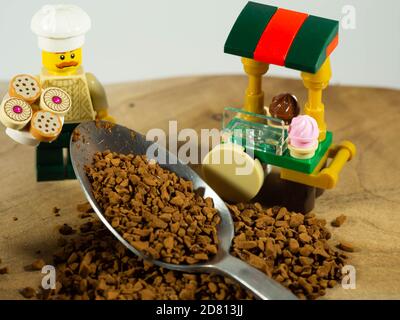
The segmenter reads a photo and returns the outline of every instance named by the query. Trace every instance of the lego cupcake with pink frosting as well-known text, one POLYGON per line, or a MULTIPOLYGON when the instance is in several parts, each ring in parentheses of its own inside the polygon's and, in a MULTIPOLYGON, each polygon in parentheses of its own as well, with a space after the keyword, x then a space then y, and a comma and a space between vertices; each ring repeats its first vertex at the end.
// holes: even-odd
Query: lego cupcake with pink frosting
POLYGON ((308 159, 313 157, 318 146, 319 129, 317 123, 315 119, 307 115, 301 115, 292 119, 288 132, 289 134, 289 143, 288 147, 290 151, 290 155, 295 158, 300 159, 308 159))

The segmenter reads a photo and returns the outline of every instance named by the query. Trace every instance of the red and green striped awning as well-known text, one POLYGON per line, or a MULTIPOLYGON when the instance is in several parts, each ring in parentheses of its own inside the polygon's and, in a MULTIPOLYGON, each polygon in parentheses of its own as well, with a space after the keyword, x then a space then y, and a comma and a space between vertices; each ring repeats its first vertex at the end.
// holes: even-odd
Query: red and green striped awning
POLYGON ((293 11, 253 2, 248 2, 237 19, 226 41, 224 51, 227 53, 249 58, 266 63, 278 65, 297 70, 313 73, 317 72, 323 63, 336 47, 338 43, 338 21, 327 19, 293 11))

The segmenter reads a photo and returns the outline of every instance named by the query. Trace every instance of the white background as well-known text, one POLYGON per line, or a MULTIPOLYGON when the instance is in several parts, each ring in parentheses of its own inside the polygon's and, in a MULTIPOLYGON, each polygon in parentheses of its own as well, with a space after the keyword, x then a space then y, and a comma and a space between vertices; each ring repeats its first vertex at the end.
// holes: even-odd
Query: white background
MULTIPOLYGON (((241 0, 69 0, 88 12, 92 19, 92 30, 89 31, 84 49, 84 63, 86 70, 94 73, 105 83, 196 74, 213 74, 242 73, 239 57, 223 54, 224 42, 236 18, 247 1, 241 0)), ((400 0, 312 0, 308 1, 292 0, 257 0, 261 2, 339 20, 343 18, 342 9, 344 5, 353 5, 356 10, 356 30, 340 30, 340 44, 332 56, 333 78, 334 83, 400 88, 400 0)), ((22 72, 37 73, 41 65, 40 51, 37 46, 35 37, 30 30, 30 18, 43 4, 64 2, 62 1, 30 0, 0 0, 0 33, 2 40, 0 55, 0 80, 8 80, 14 75, 22 72)), ((297 72, 278 67, 272 66, 269 73, 275 75, 297 77, 297 72)))

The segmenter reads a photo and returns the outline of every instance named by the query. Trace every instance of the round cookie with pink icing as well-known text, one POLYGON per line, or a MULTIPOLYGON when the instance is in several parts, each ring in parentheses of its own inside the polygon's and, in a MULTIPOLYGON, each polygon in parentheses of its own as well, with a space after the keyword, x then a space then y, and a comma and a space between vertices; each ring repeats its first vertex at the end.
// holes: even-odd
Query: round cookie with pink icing
POLYGON ((313 157, 318 146, 319 129, 317 123, 315 119, 307 115, 300 115, 292 119, 288 132, 289 134, 289 144, 288 146, 291 156, 298 159, 309 159, 313 157))
POLYGON ((23 129, 30 121, 32 117, 32 109, 30 105, 22 99, 13 97, 6 97, 2 102, 0 108, 0 121, 8 128, 19 130, 23 129))
POLYGON ((40 106, 42 110, 48 111, 61 116, 65 115, 69 111, 71 107, 72 101, 71 103, 71 98, 68 93, 63 90, 59 88, 54 87, 50 87, 44 90, 43 89, 40 99, 40 106))

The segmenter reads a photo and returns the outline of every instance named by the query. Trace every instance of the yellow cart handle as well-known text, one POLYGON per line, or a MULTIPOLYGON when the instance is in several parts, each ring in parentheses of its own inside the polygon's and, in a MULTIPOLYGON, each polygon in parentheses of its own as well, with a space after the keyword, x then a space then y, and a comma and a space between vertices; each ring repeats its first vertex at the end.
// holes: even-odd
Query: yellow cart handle
POLYGON ((306 174, 304 173, 282 168, 281 171, 281 178, 303 184, 323 189, 332 189, 337 183, 341 171, 346 163, 356 156, 356 148, 352 142, 348 141, 344 141, 338 145, 332 145, 315 169, 311 174, 306 174), (325 166, 329 158, 333 159, 326 168, 325 166))
POLYGON ((356 149, 353 143, 349 141, 344 141, 338 145, 332 146, 329 150, 328 158, 333 158, 328 167, 323 168, 317 175, 317 179, 323 180, 320 182, 325 185, 324 189, 330 189, 334 187, 338 181, 339 175, 345 164, 349 161, 354 157, 356 153, 356 149))

